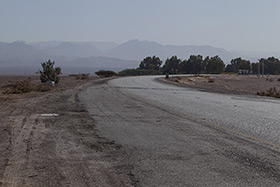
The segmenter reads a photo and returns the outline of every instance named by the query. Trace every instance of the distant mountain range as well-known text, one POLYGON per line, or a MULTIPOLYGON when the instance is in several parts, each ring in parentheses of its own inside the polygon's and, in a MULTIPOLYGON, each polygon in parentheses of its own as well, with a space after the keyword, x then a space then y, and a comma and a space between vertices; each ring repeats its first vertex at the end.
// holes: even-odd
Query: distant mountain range
POLYGON ((91 73, 100 69, 105 69, 117 71, 128 68, 135 68, 139 66, 140 61, 146 57, 155 55, 159 57, 164 61, 174 55, 176 55, 182 59, 187 59, 191 55, 214 56, 219 55, 227 65, 232 58, 241 57, 253 61, 257 60, 258 58, 272 56, 280 56, 279 52, 266 53, 254 52, 233 52, 220 48, 209 46, 202 46, 186 45, 182 46, 168 45, 163 45, 155 42, 147 41, 132 40, 119 45, 112 42, 74 42, 52 41, 29 43, 22 41, 18 41, 11 43, 0 42, 0 73, 10 72, 11 73, 33 73, 40 68, 40 63, 49 60, 47 59, 55 60, 57 65, 62 67, 63 73, 82 72, 86 72, 91 73))

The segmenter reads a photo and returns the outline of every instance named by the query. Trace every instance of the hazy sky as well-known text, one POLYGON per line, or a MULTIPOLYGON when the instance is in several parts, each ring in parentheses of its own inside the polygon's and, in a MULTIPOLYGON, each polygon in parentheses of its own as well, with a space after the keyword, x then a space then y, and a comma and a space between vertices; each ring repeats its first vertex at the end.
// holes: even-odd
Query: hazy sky
POLYGON ((186 45, 210 45, 227 49, 255 51, 280 51, 280 0, 0 0, 0 41, 10 42, 17 40, 24 40, 28 42, 56 40, 71 41, 112 41, 120 43, 133 39, 156 41, 163 44, 186 45))

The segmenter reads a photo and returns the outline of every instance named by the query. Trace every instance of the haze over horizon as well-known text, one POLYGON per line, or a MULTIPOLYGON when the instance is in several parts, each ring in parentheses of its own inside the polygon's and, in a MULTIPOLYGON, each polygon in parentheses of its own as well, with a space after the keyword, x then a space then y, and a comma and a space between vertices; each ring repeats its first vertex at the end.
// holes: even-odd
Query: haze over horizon
POLYGON ((0 37, 0 41, 7 42, 11 42, 21 40, 28 42, 49 41, 91 41, 114 42, 119 44, 134 39, 153 41, 166 45, 208 45, 235 51, 280 51, 280 37, 277 36, 280 32, 280 25, 278 24, 280 1, 274 0, 248 0, 244 1, 238 0, 233 1, 223 0, 178 0, 174 1, 162 0, 144 0, 140 1, 132 0, 121 0, 117 1, 109 0, 87 0, 79 1, 75 0, 47 1, 39 1, 33 0, 25 1, 16 0, 12 1, 0 1, 0 20, 1 24, 0 37))

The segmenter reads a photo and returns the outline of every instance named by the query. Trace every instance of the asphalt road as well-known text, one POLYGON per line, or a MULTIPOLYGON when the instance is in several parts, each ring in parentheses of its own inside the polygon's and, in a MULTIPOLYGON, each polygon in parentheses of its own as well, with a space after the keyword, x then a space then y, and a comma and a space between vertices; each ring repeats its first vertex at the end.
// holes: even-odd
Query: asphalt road
POLYGON ((84 103, 90 114, 95 121, 100 135, 113 141, 121 146, 122 152, 120 163, 127 165, 135 181, 135 186, 271 186, 280 186, 280 182, 279 125, 279 116, 280 102, 277 100, 254 96, 219 94, 180 87, 155 81, 153 76, 120 78, 94 85, 79 95, 80 100, 84 103))

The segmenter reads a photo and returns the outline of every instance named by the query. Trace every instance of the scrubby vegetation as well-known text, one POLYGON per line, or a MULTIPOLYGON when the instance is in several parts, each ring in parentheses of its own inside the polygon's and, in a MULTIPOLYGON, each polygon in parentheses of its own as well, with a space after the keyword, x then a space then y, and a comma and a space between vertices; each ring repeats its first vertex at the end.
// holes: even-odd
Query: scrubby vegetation
POLYGON ((223 73, 232 74, 236 74, 241 72, 243 74, 261 74, 263 69, 265 75, 271 75, 280 74, 280 60, 274 57, 270 57, 266 59, 263 58, 259 60, 259 62, 252 63, 248 60, 243 59, 239 57, 231 60, 230 64, 226 66, 222 59, 218 56, 210 57, 208 56, 204 58, 200 55, 191 55, 188 59, 184 60, 180 59, 176 56, 173 56, 165 61, 164 65, 162 66, 162 62, 160 58, 155 56, 151 57, 147 57, 143 59, 140 63, 138 68, 134 69, 127 69, 122 71, 117 75, 124 76, 147 75, 157 75, 181 74, 219 74, 223 73), (262 68, 264 63, 264 69, 262 68))
POLYGON ((61 74, 61 68, 59 67, 54 67, 55 61, 48 60, 47 62, 41 63, 43 70, 39 70, 40 74, 40 79, 42 83, 44 83, 50 81, 54 81, 56 85, 57 83, 58 85, 60 78, 57 76, 61 74))
POLYGON ((225 68, 225 65, 221 58, 217 56, 211 57, 206 57, 205 59, 200 55, 194 56, 196 55, 192 55, 188 60, 182 60, 177 57, 178 56, 173 56, 165 61, 165 63, 162 68, 161 66, 162 62, 159 57, 154 56, 152 57, 147 57, 140 63, 138 68, 134 69, 127 69, 122 71, 117 75, 124 76, 147 75, 159 75, 166 74, 164 75, 175 74, 196 74, 205 73, 214 74, 218 74, 223 72, 225 68))
POLYGON ((68 76, 74 77, 79 80, 88 80, 89 78, 89 74, 72 74, 68 76))
POLYGON ((257 95, 263 96, 267 96, 271 97, 280 98, 280 91, 278 90, 274 87, 270 89, 265 92, 257 92, 257 95))
POLYGON ((118 73, 119 76, 131 76, 146 75, 156 75, 160 74, 160 72, 152 69, 128 69, 124 70, 118 73))
POLYGON ((111 77, 119 75, 115 72, 113 71, 101 70, 96 72, 95 73, 95 74, 102 78, 107 77, 111 77))
POLYGON ((19 81, 9 86, 11 87, 2 93, 5 94, 22 94, 34 91, 41 92, 45 92, 51 90, 51 86, 50 86, 43 84, 36 85, 32 84, 30 80, 28 78, 27 80, 19 81))
POLYGON ((20 94, 30 92, 33 90, 33 86, 31 85, 30 80, 26 80, 22 81, 19 81, 15 83, 12 87, 12 88, 9 89, 3 92, 5 94, 20 94))

